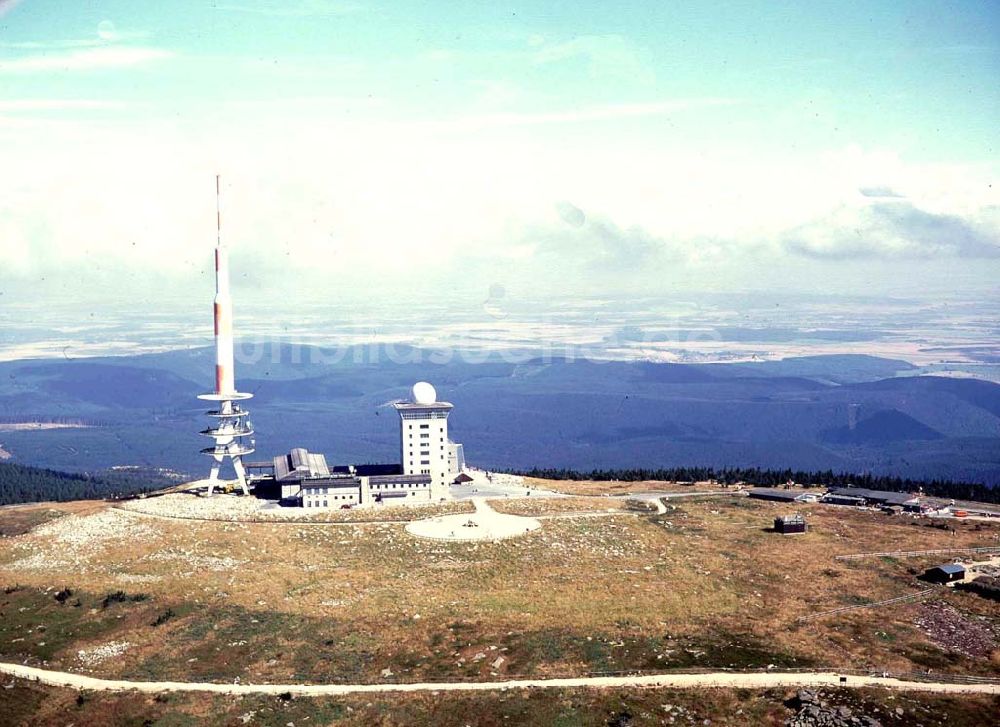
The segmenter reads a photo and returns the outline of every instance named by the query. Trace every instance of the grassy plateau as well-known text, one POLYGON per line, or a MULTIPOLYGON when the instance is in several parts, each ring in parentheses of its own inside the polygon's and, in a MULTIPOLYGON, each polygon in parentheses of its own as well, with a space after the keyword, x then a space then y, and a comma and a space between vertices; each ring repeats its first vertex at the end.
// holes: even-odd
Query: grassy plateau
MULTIPOLYGON (((151 517, 97 503, 41 504, 0 509, 0 659, 104 677, 150 680, 346 683, 472 680, 719 668, 852 668, 1000 676, 1000 604, 942 586, 916 600, 805 619, 825 611, 917 593, 928 587, 915 577, 948 557, 834 559, 839 553, 1000 546, 1000 524, 960 522, 943 529, 928 521, 820 505, 795 505, 811 525, 806 535, 782 536, 769 531, 774 516, 790 511, 789 506, 739 498, 669 501, 662 515, 626 511, 605 492, 586 486, 581 499, 507 499, 493 502, 498 511, 534 515, 577 514, 544 520, 541 530, 501 542, 449 543, 414 539, 398 524, 185 521, 151 517), (963 639, 927 626, 943 611, 963 639)), ((686 705, 702 720, 747 718, 741 723, 779 723, 795 711, 783 703, 790 695, 714 690, 711 699, 693 692, 564 690, 528 693, 287 700, 194 696, 83 695, 14 682, 0 696, 26 724, 64 724, 56 714, 80 724, 216 724, 254 713, 250 724, 325 724, 340 721, 374 724, 422 722, 457 724, 464 712, 482 724, 604 724, 626 712, 626 723, 670 723, 661 704, 686 705)), ((964 707, 997 710, 995 701, 874 693, 837 696, 890 707, 892 698, 953 717, 947 724, 961 724, 964 707)))

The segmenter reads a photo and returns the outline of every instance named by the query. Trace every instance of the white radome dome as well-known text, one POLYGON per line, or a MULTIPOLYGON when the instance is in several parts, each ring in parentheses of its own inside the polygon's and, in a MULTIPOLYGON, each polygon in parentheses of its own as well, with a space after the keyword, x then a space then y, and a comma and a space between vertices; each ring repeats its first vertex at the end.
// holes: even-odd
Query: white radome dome
POLYGON ((437 398, 435 388, 428 382, 421 381, 414 384, 411 390, 411 398, 414 403, 427 405, 435 403, 437 398))

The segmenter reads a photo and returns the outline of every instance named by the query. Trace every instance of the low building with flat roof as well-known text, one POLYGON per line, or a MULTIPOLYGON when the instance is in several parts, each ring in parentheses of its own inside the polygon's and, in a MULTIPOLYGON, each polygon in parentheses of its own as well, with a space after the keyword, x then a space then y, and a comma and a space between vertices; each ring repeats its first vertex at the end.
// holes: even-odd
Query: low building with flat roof
POLYGON ((966 568, 962 564, 956 563, 947 563, 927 569, 923 575, 923 579, 935 583, 945 584, 957 581, 964 580, 966 573, 966 568))
POLYGON ((752 498, 781 502, 816 502, 820 497, 817 493, 805 492, 799 489, 769 488, 763 487, 757 487, 748 491, 748 496, 752 498))
POLYGON ((904 507, 918 502, 918 498, 910 493, 874 490, 865 488, 851 487, 837 487, 829 489, 827 496, 856 498, 864 501, 868 505, 898 505, 904 507))
POLYGON ((361 503, 362 494, 360 478, 341 475, 335 477, 310 479, 302 482, 300 500, 302 508, 339 508, 343 506, 352 507, 361 503))
POLYGON ((324 455, 312 453, 303 448, 295 448, 287 454, 275 457, 269 467, 262 463, 257 469, 269 469, 272 474, 255 477, 255 485, 258 492, 274 493, 283 505, 310 508, 337 508, 365 505, 417 503, 433 501, 431 476, 423 473, 406 473, 400 464, 374 464, 329 466, 324 455))

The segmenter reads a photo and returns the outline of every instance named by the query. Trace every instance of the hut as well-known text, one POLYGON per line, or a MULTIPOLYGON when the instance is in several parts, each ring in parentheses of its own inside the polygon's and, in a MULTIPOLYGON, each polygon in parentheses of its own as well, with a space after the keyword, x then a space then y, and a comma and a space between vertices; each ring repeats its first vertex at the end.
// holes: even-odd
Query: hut
POLYGON ((774 531, 785 535, 792 534, 799 534, 807 532, 807 526, 804 517, 799 514, 780 516, 774 519, 774 531))
POLYGON ((944 584, 964 580, 966 572, 965 567, 958 563, 949 563, 927 569, 923 575, 923 579, 930 582, 944 584))

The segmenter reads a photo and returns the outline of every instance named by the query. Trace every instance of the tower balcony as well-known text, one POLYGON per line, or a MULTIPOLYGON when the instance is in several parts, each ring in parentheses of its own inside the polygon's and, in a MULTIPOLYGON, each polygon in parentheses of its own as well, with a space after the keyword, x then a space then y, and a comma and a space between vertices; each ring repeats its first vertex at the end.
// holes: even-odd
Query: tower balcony
POLYGON ((244 392, 231 392, 226 394, 214 393, 199 394, 197 398, 204 401, 219 402, 226 402, 241 401, 253 398, 253 394, 244 392))
POLYGON ((198 432, 202 435, 210 437, 244 437, 254 434, 254 430, 252 426, 248 421, 236 426, 228 426, 210 427, 198 432))
POLYGON ((202 454, 214 456, 243 456, 251 454, 255 451, 255 447, 251 445, 239 442, 235 442, 230 444, 213 447, 208 447, 201 450, 202 454))
POLYGON ((248 416, 250 412, 241 408, 237 405, 232 407, 231 411, 227 412, 223 410, 210 410, 205 412, 206 416, 218 418, 236 418, 248 416))

